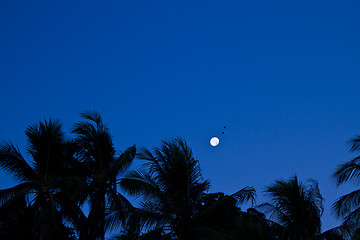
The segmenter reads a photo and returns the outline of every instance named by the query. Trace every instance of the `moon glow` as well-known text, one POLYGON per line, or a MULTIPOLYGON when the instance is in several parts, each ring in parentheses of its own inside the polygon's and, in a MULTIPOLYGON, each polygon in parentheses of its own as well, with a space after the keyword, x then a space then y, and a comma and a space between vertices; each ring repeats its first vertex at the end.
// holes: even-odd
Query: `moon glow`
POLYGON ((210 142, 211 146, 217 146, 219 143, 219 138, 215 137, 211 138, 210 142))

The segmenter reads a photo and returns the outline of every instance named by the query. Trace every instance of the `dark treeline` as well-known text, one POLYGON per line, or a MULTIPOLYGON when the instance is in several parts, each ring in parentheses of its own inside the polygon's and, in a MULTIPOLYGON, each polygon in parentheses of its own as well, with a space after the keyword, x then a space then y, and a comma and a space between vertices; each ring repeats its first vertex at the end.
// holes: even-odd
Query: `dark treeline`
MULTIPOLYGON (((73 139, 66 138, 60 122, 53 120, 43 121, 28 127, 25 132, 28 141, 27 152, 30 159, 25 159, 18 148, 10 142, 1 142, 0 147, 0 168, 17 180, 18 184, 11 188, 0 190, 0 239, 38 239, 42 240, 57 239, 68 239, 91 240, 108 238, 122 240, 235 240, 239 239, 258 240, 279 239, 283 240, 360 239, 360 189, 339 198, 333 205, 333 211, 342 221, 342 225, 324 232, 321 229, 321 217, 323 213, 323 199, 316 180, 301 181, 295 176, 289 179, 279 179, 267 185, 265 192, 268 202, 258 204, 246 211, 241 210, 240 205, 248 202, 255 203, 256 192, 252 186, 245 186, 229 196, 221 192, 211 193, 210 182, 202 176, 198 160, 194 158, 192 150, 183 139, 179 138, 167 141, 152 149, 137 149, 133 145, 121 153, 115 150, 109 128, 98 113, 94 112, 81 113, 82 120, 76 123, 72 129, 73 139), (141 159, 144 164, 134 170, 129 170, 134 158, 141 159), (123 194, 136 197, 139 203, 134 206, 123 194)), ((333 176, 338 185, 351 181, 358 182, 360 178, 360 161, 358 156, 351 161, 338 166, 333 176)), ((360 151, 360 137, 351 140, 351 151, 360 151)))

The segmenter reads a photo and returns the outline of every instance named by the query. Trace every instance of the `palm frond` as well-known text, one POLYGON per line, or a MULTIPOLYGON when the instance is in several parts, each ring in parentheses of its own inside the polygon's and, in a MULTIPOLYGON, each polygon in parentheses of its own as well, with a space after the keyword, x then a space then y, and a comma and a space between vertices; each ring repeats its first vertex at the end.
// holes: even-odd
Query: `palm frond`
POLYGON ((313 180, 308 181, 306 185, 299 181, 295 175, 287 181, 283 180, 277 180, 269 186, 267 186, 265 192, 271 199, 270 203, 263 204, 261 208, 271 214, 284 226, 286 231, 290 238, 293 238, 297 236, 301 236, 303 237, 310 236, 314 237, 320 234, 321 226, 321 217, 323 210, 323 199, 320 193, 317 182, 313 180))
POLYGON ((154 149, 155 155, 149 150, 145 148, 142 148, 139 153, 138 155, 139 159, 146 160, 146 162, 142 167, 147 169, 151 175, 153 175, 166 176, 167 172, 164 165, 164 160, 160 161, 158 160, 160 159, 164 159, 160 150, 157 148, 154 149))
POLYGON ((50 119, 30 126, 26 129, 25 133, 28 139, 29 144, 27 148, 28 153, 32 156, 34 163, 34 168, 37 173, 42 176, 49 175, 56 177, 60 176, 63 170, 67 163, 66 157, 68 157, 66 152, 68 147, 64 134, 62 130, 62 125, 59 120, 54 120, 50 119))
POLYGON ((348 214, 359 206, 360 206, 360 189, 358 190, 356 190, 337 199, 335 203, 333 204, 332 209, 333 211, 338 217, 347 215, 348 214))
POLYGON ((26 183, 22 183, 10 188, 0 190, 0 206, 6 205, 6 203, 17 196, 21 195, 25 195, 32 189, 33 185, 29 182, 24 182, 26 183))
POLYGON ((122 226, 126 226, 127 221, 129 220, 129 216, 131 216, 132 209, 127 208, 125 212, 124 210, 126 209, 119 208, 121 209, 116 208, 118 209, 109 209, 106 215, 105 222, 105 224, 106 230, 110 230, 111 231, 117 229, 122 226))
POLYGON ((146 198, 146 199, 151 198, 160 198, 158 197, 162 195, 162 192, 157 183, 156 180, 145 171, 140 169, 138 170, 134 170, 129 172, 125 177, 120 179, 119 184, 122 190, 136 197, 142 196, 146 198))
POLYGON ((56 200, 61 202, 60 206, 59 211, 67 223, 69 223, 79 232, 83 230, 84 229, 86 229, 87 219, 79 204, 72 199, 68 197, 68 196, 64 194, 61 194, 56 196, 56 200))
POLYGON ((354 152, 359 150, 360 148, 360 136, 356 136, 358 137, 355 137, 348 142, 350 146, 350 152, 354 152))
POLYGON ((252 187, 246 187, 242 189, 231 195, 233 197, 236 199, 238 204, 247 203, 245 202, 251 201, 252 204, 256 203, 255 202, 256 192, 254 188, 252 187))
POLYGON ((105 226, 107 230, 113 230, 125 224, 129 218, 133 209, 134 209, 133 205, 124 196, 117 192, 113 189, 110 189, 107 194, 107 199, 109 207, 107 211, 106 218, 106 222, 105 226))
POLYGON ((6 171, 8 173, 14 176, 17 180, 22 181, 34 181, 38 178, 37 177, 35 172, 31 167, 25 160, 21 154, 19 149, 9 142, 2 142, 0 145, 0 167, 6 171))
POLYGON ((129 168, 129 167, 132 163, 136 153, 136 149, 135 145, 131 147, 130 147, 116 159, 113 165, 110 169, 110 171, 109 175, 115 177, 119 174, 124 172, 125 170, 129 168))
POLYGON ((349 229, 350 232, 353 232, 359 228, 360 224, 360 207, 359 207, 347 215, 345 217, 342 223, 342 226, 348 229, 349 229))
POLYGON ((97 125, 98 128, 103 128, 104 126, 104 124, 101 116, 99 112, 92 110, 94 111, 87 111, 80 113, 80 116, 85 119, 89 120, 93 122, 97 125))
POLYGON ((25 182, 27 183, 23 183, 11 188, 0 190, 0 216, 3 216, 8 214, 12 214, 16 212, 24 210, 24 209, 28 203, 28 196, 31 191, 32 187, 31 188, 31 183, 25 182))
POLYGON ((360 157, 357 157, 352 160, 348 162, 344 163, 339 166, 338 167, 333 175, 333 176, 336 180, 337 185, 339 185, 345 182, 352 181, 356 182, 357 184, 360 180, 360 157))
POLYGON ((269 215, 269 219, 272 220, 274 220, 278 222, 282 225, 286 225, 287 223, 291 221, 291 219, 277 207, 267 202, 266 202, 256 206, 256 209, 260 210, 262 212, 267 215, 269 215))
POLYGON ((320 216, 323 214, 324 208, 323 204, 324 200, 320 192, 319 186, 317 181, 312 179, 310 179, 305 182, 307 183, 304 190, 304 197, 306 200, 314 205, 314 208, 320 216))
POLYGON ((137 208, 133 210, 133 212, 132 217, 136 219, 136 220, 143 229, 147 230, 155 228, 161 228, 165 227, 169 225, 169 219, 162 214, 151 211, 144 209, 137 208))
POLYGON ((339 226, 339 227, 332 228, 326 231, 319 235, 316 239, 319 240, 343 240, 348 239, 351 235, 351 233, 347 227, 343 226, 339 226))
POLYGON ((119 192, 112 188, 113 189, 109 189, 106 195, 107 197, 108 205, 110 209, 120 209, 120 208, 124 209, 125 212, 127 208, 128 209, 132 209, 133 207, 133 206, 129 200, 119 192))
POLYGON ((197 184, 192 184, 189 188, 188 194, 190 199, 199 199, 202 195, 202 194, 210 189, 211 185, 209 180, 204 180, 204 181, 196 183, 197 184))

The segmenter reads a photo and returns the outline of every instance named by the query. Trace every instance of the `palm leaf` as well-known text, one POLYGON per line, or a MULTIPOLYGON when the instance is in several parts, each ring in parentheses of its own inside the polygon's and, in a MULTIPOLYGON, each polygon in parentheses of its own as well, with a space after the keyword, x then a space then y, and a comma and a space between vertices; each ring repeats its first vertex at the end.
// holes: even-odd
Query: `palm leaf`
POLYGON ((153 177, 143 170, 138 169, 140 170, 134 170, 129 172, 124 178, 120 179, 119 184, 122 190, 136 197, 143 196, 147 199, 150 198, 155 199, 153 198, 158 199, 162 194, 162 192, 158 185, 156 181, 153 177))
POLYGON ((344 216, 347 214, 348 214, 355 209, 360 205, 360 189, 352 192, 341 197, 333 204, 332 208, 336 215, 337 216, 344 216))
POLYGON ((348 229, 349 229, 350 232, 352 232, 358 229, 360 224, 360 207, 359 207, 353 211, 347 215, 346 215, 342 224, 342 226, 348 229))
POLYGON ((106 222, 105 226, 107 230, 113 230, 125 224, 129 217, 134 207, 133 206, 124 196, 117 192, 113 189, 110 189, 107 193, 107 199, 109 207, 109 208, 106 215, 106 222))
POLYGON ((326 231, 319 235, 316 239, 319 240, 344 240, 349 238, 351 234, 348 228, 344 226, 340 226, 338 227, 332 228, 326 231))
POLYGON ((259 206, 258 208, 265 210, 265 212, 276 219, 280 224, 284 226, 285 233, 291 238, 304 237, 314 237, 320 235, 321 226, 321 222, 320 218, 323 211, 323 199, 320 193, 317 182, 313 180, 309 180, 306 184, 299 182, 296 176, 287 181, 283 180, 277 180, 269 186, 267 186, 265 192, 271 199, 270 203, 266 203, 259 206))
POLYGON ((115 177, 119 174, 124 172, 132 163, 136 153, 136 148, 137 147, 133 146, 129 148, 116 159, 113 165, 110 169, 109 175, 115 177))
POLYGON ((354 181, 358 183, 360 179, 360 157, 357 157, 352 160, 348 162, 342 164, 338 167, 333 175, 333 176, 336 180, 337 185, 339 185, 345 182, 352 181, 354 181))
POLYGON ((352 152, 358 151, 360 148, 360 136, 356 136, 358 137, 355 137, 349 141, 350 147, 350 149, 348 149, 352 152))
POLYGON ((25 195, 31 190, 32 184, 29 182, 25 182, 27 183, 22 183, 10 188, 0 190, 0 206, 6 205, 7 202, 10 201, 17 196, 21 195, 25 195))
POLYGON ((291 219, 277 207, 267 202, 265 203, 263 203, 255 207, 262 212, 267 215, 269 215, 269 219, 274 220, 278 222, 283 225, 286 225, 289 221, 290 223, 291 219))
POLYGON ((17 180, 22 181, 35 181, 37 178, 36 174, 29 164, 27 163, 21 154, 18 148, 13 145, 12 143, 8 142, 2 142, 0 145, 0 167, 6 171, 8 173, 14 176, 17 180))

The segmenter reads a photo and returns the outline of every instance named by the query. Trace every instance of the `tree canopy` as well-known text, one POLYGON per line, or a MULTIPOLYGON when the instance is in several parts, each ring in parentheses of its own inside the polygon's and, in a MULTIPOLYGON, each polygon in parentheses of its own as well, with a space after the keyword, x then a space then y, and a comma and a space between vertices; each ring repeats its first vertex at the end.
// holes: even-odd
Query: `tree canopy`
MULTIPOLYGON (((280 179, 267 186, 264 193, 270 201, 255 205, 256 191, 252 186, 243 186, 234 193, 211 192, 211 182, 203 176, 199 161, 186 141, 180 137, 162 141, 160 145, 150 149, 141 147, 138 152, 135 145, 127 148, 122 152, 115 149, 109 127, 97 111, 89 111, 81 114, 82 119, 76 123, 70 133, 72 137, 67 137, 59 120, 45 120, 29 126, 25 131, 28 144, 26 150, 30 158, 25 158, 18 147, 9 141, 0 142, 0 169, 14 177, 18 184, 10 188, 0 190, 0 239, 104 239, 108 237, 120 240, 150 240, 154 239, 175 240, 236 240, 241 239, 322 240, 359 239, 360 225, 360 190, 356 190, 339 198, 333 205, 333 212, 344 221, 338 227, 322 232, 323 198, 316 180, 301 181, 295 176, 287 180, 280 179), (252 207, 244 211, 239 207, 244 203, 251 203, 252 207), (132 165, 135 158, 142 164, 132 165), (126 198, 136 198, 135 202, 126 198)), ((358 184, 360 173, 360 157, 339 165, 333 176, 339 185, 352 181, 358 184)), ((351 140, 351 151, 358 153, 360 148, 360 136, 351 140)))

